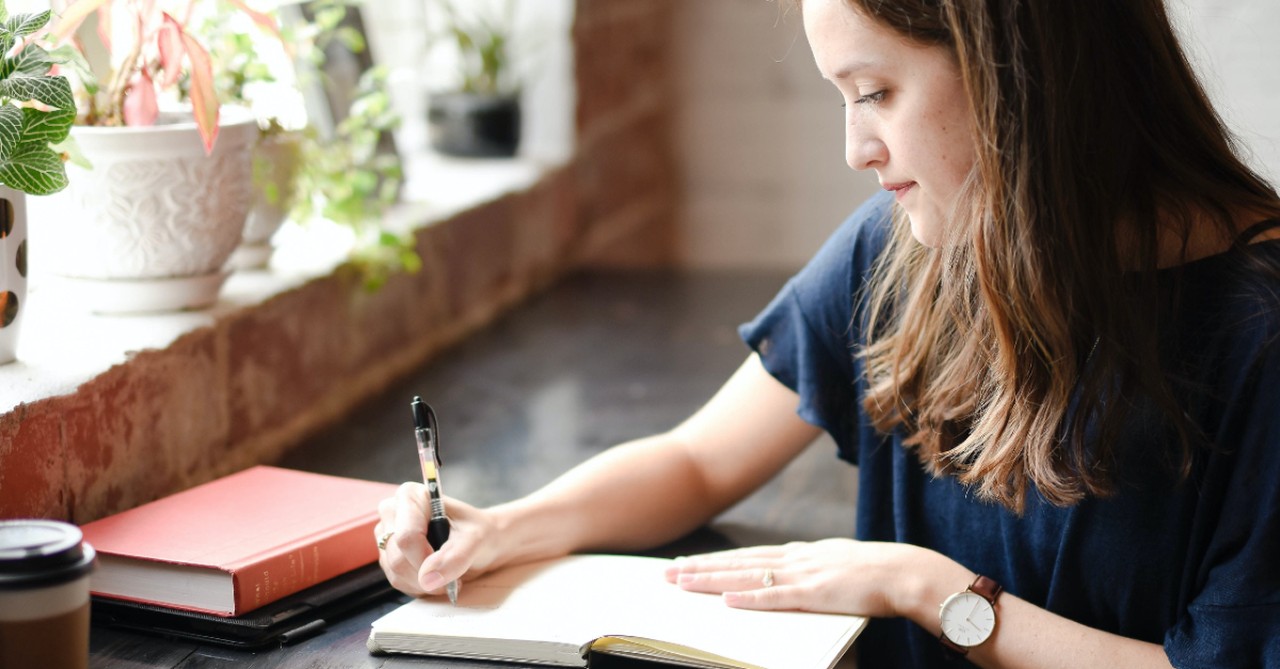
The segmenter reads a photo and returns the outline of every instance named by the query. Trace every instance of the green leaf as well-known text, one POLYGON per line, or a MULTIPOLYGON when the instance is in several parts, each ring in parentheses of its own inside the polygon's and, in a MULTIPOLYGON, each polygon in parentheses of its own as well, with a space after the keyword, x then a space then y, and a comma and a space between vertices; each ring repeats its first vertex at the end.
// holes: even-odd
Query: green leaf
POLYGON ((0 159, 0 183, 32 195, 46 195, 64 189, 68 183, 63 160, 44 142, 27 142, 18 146, 16 151, 6 158, 0 159))
POLYGON ((75 111, 75 99, 68 79, 63 76, 47 76, 31 80, 32 90, 32 98, 52 108, 63 110, 75 111))
POLYGON ((23 109, 23 126, 22 135, 23 141, 42 141, 50 143, 58 143, 65 139, 68 135, 76 117, 76 111, 72 109, 61 109, 50 111, 43 111, 28 107, 23 109))
POLYGON ((20 143, 24 121, 22 111, 17 107, 9 105, 0 105, 0 159, 7 157, 20 143))
MULTIPOLYGON (((69 82, 64 76, 35 78, 27 77, 0 81, 0 96, 22 101, 35 100, 51 108, 47 111, 24 107, 20 113, 19 138, 23 141, 61 142, 67 135, 76 117, 76 110, 69 82)), ((17 111, 16 107, 5 105, 5 109, 17 111)), ((8 146, 10 138, 4 140, 8 146)))
POLYGON ((49 58, 46 50, 35 44, 28 44, 17 54, 5 63, 6 77, 45 77, 50 71, 54 62, 49 58))
POLYGON ((77 79, 84 84, 86 91, 92 95, 98 88, 98 79, 85 57, 70 44, 65 44, 46 53, 53 63, 69 66, 77 79))
POLYGON ((27 13, 15 15, 7 20, 5 22, 4 28, 14 36, 20 38, 34 33, 45 26, 51 18, 52 14, 51 10, 46 11, 34 14, 27 13))
POLYGON ((15 100, 26 101, 34 100, 58 109, 74 108, 74 100, 68 80, 64 77, 17 77, 6 80, 0 81, 0 97, 7 97, 15 100))
POLYGON ((82 67, 86 69, 91 69, 87 61, 82 54, 69 44, 65 44, 47 51, 47 55, 52 62, 60 64, 68 64, 78 67, 82 67))

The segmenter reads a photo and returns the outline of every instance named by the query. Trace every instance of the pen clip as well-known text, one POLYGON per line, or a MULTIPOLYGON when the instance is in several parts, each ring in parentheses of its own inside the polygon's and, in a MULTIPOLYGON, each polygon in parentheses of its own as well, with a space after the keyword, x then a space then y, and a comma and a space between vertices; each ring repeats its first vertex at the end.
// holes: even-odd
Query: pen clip
POLYGON ((442 461, 440 455, 440 435, 435 413, 430 405, 426 405, 426 415, 433 445, 433 452, 435 463, 438 468, 442 466, 442 461))
POLYGON ((436 468, 441 466, 441 459, 439 453, 439 446, 440 442, 437 422, 435 413, 431 406, 421 400, 420 396, 414 396, 411 405, 416 430, 427 430, 428 442, 436 468))

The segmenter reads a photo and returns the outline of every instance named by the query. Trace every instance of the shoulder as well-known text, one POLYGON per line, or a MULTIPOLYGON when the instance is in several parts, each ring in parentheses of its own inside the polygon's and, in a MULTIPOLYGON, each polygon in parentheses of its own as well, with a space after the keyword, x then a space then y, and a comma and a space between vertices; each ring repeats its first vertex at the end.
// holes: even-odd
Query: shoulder
POLYGON ((809 263, 789 281, 762 312, 738 330, 744 341, 758 354, 768 373, 799 395, 798 416, 830 433, 843 454, 855 454, 858 448, 856 383, 857 371, 853 351, 860 336, 853 316, 862 284, 883 251, 892 226, 893 200, 888 192, 871 198, 846 219, 833 233, 809 263))
POLYGON ((1252 367, 1267 360, 1274 364, 1280 339, 1280 241, 1269 241, 1216 256, 1194 264, 1179 276, 1184 296, 1176 321, 1183 333, 1183 345, 1192 356, 1208 354, 1218 358, 1217 364, 1232 362, 1234 367, 1252 367))
POLYGON ((788 342, 797 347, 816 347, 843 364, 848 363, 850 346, 858 334, 853 330, 857 296, 876 259, 884 249, 892 223, 892 196, 884 192, 869 199, 840 225, 803 269, 790 279, 765 310, 739 331, 752 348, 772 348, 788 342))
POLYGON ((1178 285, 1180 298, 1167 337, 1173 345, 1167 356, 1167 379, 1186 399, 1188 410, 1215 444, 1222 446, 1234 444, 1247 451, 1250 444, 1266 445, 1280 442, 1280 414, 1273 409, 1280 401, 1280 242, 1269 242, 1202 260, 1180 273, 1178 285))

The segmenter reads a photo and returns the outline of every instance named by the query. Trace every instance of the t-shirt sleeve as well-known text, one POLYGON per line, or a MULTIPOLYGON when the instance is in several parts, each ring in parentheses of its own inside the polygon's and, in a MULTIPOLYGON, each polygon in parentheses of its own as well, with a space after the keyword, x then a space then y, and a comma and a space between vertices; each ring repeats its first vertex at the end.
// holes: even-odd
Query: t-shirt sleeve
POLYGON ((1221 449, 1211 455, 1206 475, 1198 491, 1201 500, 1214 500, 1214 515, 1197 517, 1195 530, 1205 533, 1205 549, 1188 581, 1199 586, 1173 628, 1165 636, 1164 647, 1174 667, 1268 668, 1280 669, 1280 410, 1280 346, 1273 342, 1266 346, 1257 364, 1235 385, 1235 397, 1230 399, 1217 446, 1221 449))
POLYGON ((752 321, 739 327, 740 336, 759 356, 767 372, 801 396, 797 412, 801 418, 829 433, 837 443, 842 457, 856 462, 857 431, 858 421, 855 354, 861 335, 854 317, 859 290, 883 246, 891 224, 892 197, 885 192, 867 201, 828 239, 815 257, 785 285, 769 305, 752 321))

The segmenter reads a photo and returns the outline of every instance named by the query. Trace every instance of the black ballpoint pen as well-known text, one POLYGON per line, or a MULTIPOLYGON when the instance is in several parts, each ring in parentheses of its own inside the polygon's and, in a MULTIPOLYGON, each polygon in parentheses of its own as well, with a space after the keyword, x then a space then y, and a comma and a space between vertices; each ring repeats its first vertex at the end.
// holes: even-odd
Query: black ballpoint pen
MULTIPOLYGON (((434 411, 416 395, 411 404, 415 426, 415 436, 423 478, 428 490, 430 505, 430 514, 427 530, 427 540, 433 550, 439 550, 450 536, 450 523, 445 511, 439 475, 440 458, 439 453, 439 435, 434 411)), ((446 591, 451 603, 456 605, 457 601, 458 584, 456 580, 447 583, 446 591)))

